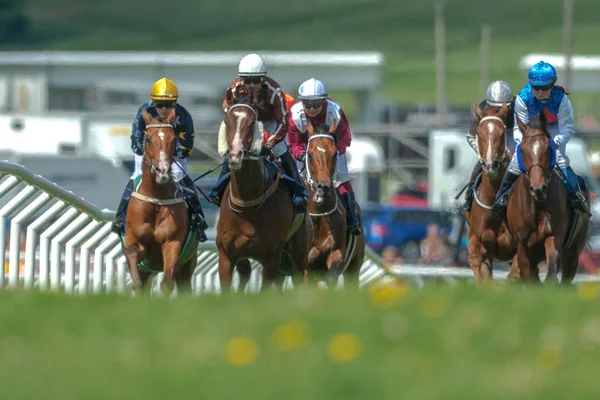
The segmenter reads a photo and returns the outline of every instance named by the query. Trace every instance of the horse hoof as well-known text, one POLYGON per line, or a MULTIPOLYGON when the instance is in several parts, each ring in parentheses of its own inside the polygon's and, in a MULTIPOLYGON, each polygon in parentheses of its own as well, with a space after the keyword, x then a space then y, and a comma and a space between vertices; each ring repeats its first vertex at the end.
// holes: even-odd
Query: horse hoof
POLYGON ((143 285, 141 281, 136 281, 132 282, 132 289, 136 292, 138 292, 142 290, 143 285))

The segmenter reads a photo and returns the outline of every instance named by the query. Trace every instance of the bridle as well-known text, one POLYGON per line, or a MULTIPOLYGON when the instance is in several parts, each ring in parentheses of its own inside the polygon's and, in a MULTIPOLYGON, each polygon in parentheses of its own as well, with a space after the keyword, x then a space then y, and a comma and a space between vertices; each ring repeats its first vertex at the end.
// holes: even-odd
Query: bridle
MULTIPOLYGON (((507 158, 508 152, 508 140, 506 132, 506 125, 504 121, 500 117, 494 116, 486 116, 480 120, 478 126, 487 121, 499 121, 502 125, 503 131, 505 139, 505 150, 501 158, 497 161, 501 163, 501 164, 505 162, 507 158)), ((485 165, 485 162, 481 156, 478 150, 478 159, 481 165, 485 165)), ((488 137, 489 146, 491 147, 491 137, 488 137)))
MULTIPOLYGON (((535 167, 537 167, 541 168, 546 177, 547 180, 549 180, 551 176, 551 169, 542 165, 538 163, 535 163, 532 165, 524 171, 527 179, 529 180, 530 171, 535 167)), ((523 140, 539 136, 544 136, 552 140, 546 132, 541 133, 534 134, 532 135, 525 136, 524 135, 523 140)))
MULTIPOLYGON (((255 118, 251 125, 252 129, 257 120, 258 116, 255 108, 247 104, 243 103, 238 103, 231 106, 227 111, 229 114, 233 109, 238 108, 246 108, 252 111, 255 118)), ((243 156, 242 154, 242 159, 251 160, 257 160, 262 159, 257 151, 253 152, 249 150, 244 149, 243 156)), ((227 146, 232 146, 229 142, 227 146)))
MULTIPOLYGON (((143 156, 144 161, 148 166, 152 175, 156 174, 157 169, 156 165, 154 165, 146 154, 145 151, 145 147, 149 137, 147 134, 146 137, 144 141, 143 156)), ((168 124, 164 123, 165 124, 150 124, 146 126, 146 130, 150 128, 166 128, 174 130, 174 128, 172 124, 168 124)))
MULTIPOLYGON (((309 165, 308 158, 308 150, 305 156, 306 181, 313 191, 320 188, 323 189, 312 177, 309 165)), ((336 199, 334 206, 331 210, 321 213, 308 213, 312 217, 318 217, 330 215, 336 211, 340 211, 339 208, 337 198, 336 199)), ((308 137, 307 150, 310 145, 311 140, 318 138, 324 138, 332 140, 335 144, 335 137, 329 134, 316 134, 308 137)), ((331 189, 335 191, 332 181, 331 189)))

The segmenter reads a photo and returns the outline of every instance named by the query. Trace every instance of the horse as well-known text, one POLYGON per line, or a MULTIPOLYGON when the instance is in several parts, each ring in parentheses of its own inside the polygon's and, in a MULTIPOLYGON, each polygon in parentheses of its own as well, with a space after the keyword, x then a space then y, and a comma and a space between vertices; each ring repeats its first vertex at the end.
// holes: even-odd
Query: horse
MULTIPOLYGON (((312 246, 308 258, 308 264, 305 276, 305 283, 316 282, 313 275, 326 275, 328 281, 334 284, 339 276, 347 272, 344 276, 346 284, 353 282, 358 286, 359 273, 364 259, 365 251, 364 231, 361 225, 361 234, 357 236, 347 234, 346 211, 335 187, 334 176, 336 170, 337 156, 336 139, 335 134, 336 128, 335 124, 331 124, 330 129, 316 134, 313 126, 309 121, 307 127, 308 140, 306 156, 306 176, 305 183, 311 196, 308 203, 308 212, 312 219, 314 228, 312 246)), ((358 218, 362 221, 359 205, 357 205, 358 218)))
MULTIPOLYGON (((507 205, 508 226, 517 244, 517 256, 520 273, 525 281, 540 282, 538 264, 545 259, 548 267, 546 282, 554 283, 558 281, 558 270, 562 270, 561 283, 566 284, 572 281, 577 271, 579 256, 586 243, 589 226, 589 215, 570 209, 567 189, 555 169, 556 161, 552 139, 547 130, 547 123, 544 113, 540 113, 539 117, 535 117, 526 125, 517 118, 517 123, 523 134, 520 149, 522 153, 522 173, 516 182, 507 205), (569 228, 574 222, 574 229, 569 228)), ((584 188, 583 193, 589 206, 589 192, 584 188)))
POLYGON ((493 261, 507 261, 513 258, 516 252, 516 246, 504 222, 504 216, 491 211, 491 207, 495 200, 496 194, 501 184, 502 178, 507 169, 511 156, 507 147, 506 120, 508 108, 505 101, 501 108, 490 107, 483 111, 476 103, 473 108, 478 121, 478 127, 476 136, 479 162, 482 166, 481 183, 474 191, 474 201, 470 212, 465 210, 465 218, 469 226, 468 241, 468 262, 474 274, 475 284, 490 280, 493 274, 493 261))
POLYGON ((179 293, 191 292, 191 281, 196 262, 197 239, 193 242, 191 251, 185 251, 189 256, 187 260, 180 260, 190 226, 187 208, 183 198, 176 194, 176 186, 171 171, 176 142, 173 124, 176 116, 174 108, 164 121, 152 117, 144 110, 142 114, 147 129, 145 134, 141 181, 137 190, 133 192, 128 207, 123 251, 128 264, 132 280, 132 289, 137 293, 143 290, 149 277, 155 272, 164 272, 164 277, 160 288, 173 292, 175 281, 179 293))
MULTIPOLYGON (((224 192, 217 227, 216 243, 219 253, 219 274, 222 291, 227 292, 231 290, 233 271, 235 265, 240 276, 240 288, 248 282, 251 272, 249 259, 254 259, 263 265, 262 290, 273 285, 278 276, 278 271, 284 257, 292 263, 293 271, 303 273, 307 260, 309 247, 312 240, 312 222, 307 213, 300 214, 293 218, 293 205, 291 195, 282 184, 282 178, 279 171, 268 182, 265 189, 265 179, 273 168, 265 163, 264 158, 259 155, 262 146, 263 132, 262 124, 257 121, 257 113, 253 96, 248 103, 236 103, 227 110, 225 118, 227 147, 229 156, 230 180, 224 192)), ((231 105, 234 99, 228 99, 231 105)))

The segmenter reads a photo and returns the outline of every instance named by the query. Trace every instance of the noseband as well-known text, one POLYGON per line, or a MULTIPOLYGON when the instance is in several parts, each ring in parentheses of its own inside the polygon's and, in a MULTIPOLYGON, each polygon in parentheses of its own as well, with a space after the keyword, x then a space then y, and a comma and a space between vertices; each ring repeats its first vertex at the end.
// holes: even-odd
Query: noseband
MULTIPOLYGON (((149 168, 152 175, 156 175, 157 168, 151 161, 145 152, 145 148, 148 136, 144 141, 143 158, 145 163, 147 164, 149 168)), ((172 124, 151 124, 146 126, 146 130, 150 128, 168 128, 174 130, 174 128, 172 124)))
MULTIPOLYGON (((491 120, 500 122, 502 124, 504 136, 505 136, 505 150, 502 156, 498 161, 503 164, 506 160, 508 152, 508 144, 506 132, 506 126, 504 122, 500 117, 494 116, 486 116, 480 120, 479 125, 480 127, 483 122, 487 121, 491 121, 491 120)), ((478 150, 478 157, 480 164, 485 165, 485 161, 483 159, 480 155, 478 150)), ((488 138, 488 141, 491 141, 491 138, 488 138)))

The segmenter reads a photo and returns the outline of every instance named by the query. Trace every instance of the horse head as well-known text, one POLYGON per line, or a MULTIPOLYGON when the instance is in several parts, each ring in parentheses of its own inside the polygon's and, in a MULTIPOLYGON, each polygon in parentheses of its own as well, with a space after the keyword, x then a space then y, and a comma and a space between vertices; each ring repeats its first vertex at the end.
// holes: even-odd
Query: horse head
POLYGON ((545 201, 551 177, 551 173, 555 163, 555 149, 551 138, 547 130, 547 122, 544 114, 540 112, 540 115, 531 119, 526 126, 517 116, 517 124, 523 133, 523 137, 520 146, 526 178, 529 182, 529 190, 536 203, 540 203, 545 201))
POLYGON ((307 180, 314 193, 313 200, 315 204, 322 204, 326 196, 330 196, 335 195, 333 179, 336 170, 337 156, 336 138, 335 137, 336 126, 333 122, 330 127, 322 127, 316 132, 309 120, 307 125, 308 141, 306 157, 306 162, 307 180))
POLYGON ((478 157, 484 172, 488 178, 494 180, 498 178, 500 167, 507 157, 507 152, 506 120, 508 109, 506 102, 500 107, 489 107, 483 111, 476 103, 473 110, 478 119, 477 135, 478 157))
MULTIPOLYGON (((237 103, 230 106, 227 111, 225 119, 226 129, 226 135, 229 158, 229 167, 233 170, 240 170, 243 160, 258 160, 263 138, 261 125, 257 119, 257 113, 255 109, 251 104, 256 100, 254 94, 248 103, 237 103)), ((228 90, 228 96, 232 96, 228 90)))
POLYGON ((164 184, 168 183, 171 177, 171 166, 175 152, 176 140, 176 136, 174 132, 173 122, 176 116, 174 107, 167 118, 153 117, 145 110, 141 113, 146 125, 146 131, 144 141, 143 158, 151 173, 155 178, 156 183, 160 184, 164 184))

